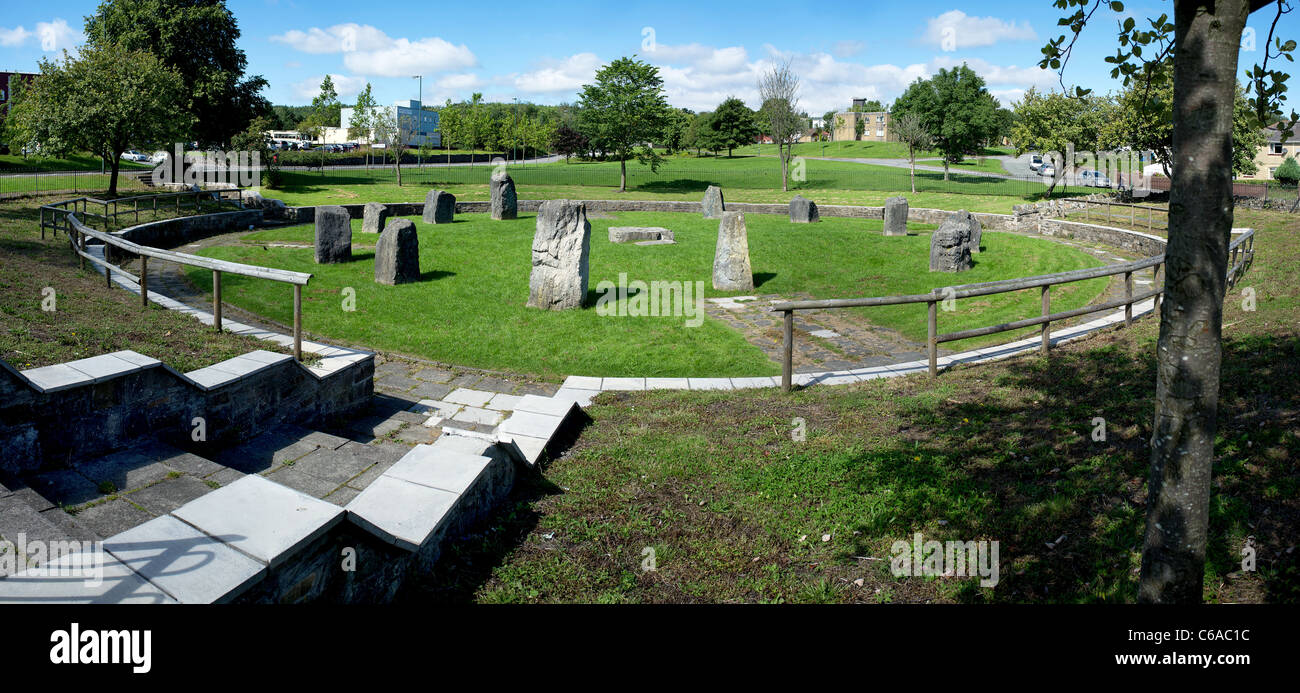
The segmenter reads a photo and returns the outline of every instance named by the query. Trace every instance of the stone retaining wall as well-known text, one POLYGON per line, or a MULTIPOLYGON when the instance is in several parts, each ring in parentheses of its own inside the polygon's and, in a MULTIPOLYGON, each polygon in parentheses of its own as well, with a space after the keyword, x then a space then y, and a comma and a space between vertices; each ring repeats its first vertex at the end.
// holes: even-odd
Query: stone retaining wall
POLYGON ((208 443, 218 445, 246 439, 284 422, 312 426, 334 417, 350 415, 368 405, 373 394, 374 358, 370 354, 321 378, 287 355, 258 352, 211 367, 183 375, 158 361, 132 352, 118 353, 25 372, 32 378, 0 362, 0 472, 21 474, 102 455, 137 444, 142 437, 155 436, 193 446, 194 417, 203 417, 208 443), (260 355, 261 363, 250 363, 253 355, 260 355), (117 373, 108 364, 119 364, 117 373), (243 375, 232 374, 242 367, 243 375))
MULTIPOLYGON (((141 224, 124 229, 113 234, 123 239, 137 244, 163 249, 172 249, 200 239, 263 224, 263 211, 259 209, 249 209, 167 219, 141 224)), ((126 253, 110 245, 108 249, 108 261, 115 264, 121 262, 126 253)))

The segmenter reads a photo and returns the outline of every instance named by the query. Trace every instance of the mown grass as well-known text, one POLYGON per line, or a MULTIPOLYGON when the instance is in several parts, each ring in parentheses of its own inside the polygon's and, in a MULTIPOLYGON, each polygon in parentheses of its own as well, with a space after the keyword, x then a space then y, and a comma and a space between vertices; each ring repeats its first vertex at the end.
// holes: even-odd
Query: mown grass
MULTIPOLYGON (((342 265, 316 265, 311 247, 314 230, 308 226, 262 231, 244 237, 244 244, 203 249, 202 254, 221 259, 313 273, 304 295, 304 324, 311 332, 350 343, 467 366, 508 370, 552 377, 576 373, 601 376, 744 376, 777 374, 777 366, 730 328, 712 319, 691 328, 683 317, 602 318, 593 307, 600 281, 703 281, 705 297, 737 294, 712 290, 711 274, 718 222, 688 214, 622 213, 592 220, 589 307, 579 311, 544 312, 526 308, 535 217, 528 213, 513 221, 494 222, 481 214, 460 215, 456 224, 434 227, 414 218, 420 238, 422 282, 395 287, 376 285, 373 276, 373 242, 377 237, 360 234, 360 220, 353 221, 354 261, 342 265), (661 226, 673 229, 678 244, 665 246, 619 245, 607 241, 610 225, 661 226), (356 311, 342 311, 342 292, 346 286, 356 290, 356 311), (285 240, 305 244, 300 248, 258 246, 285 240)), ((908 237, 884 238, 879 220, 828 218, 813 226, 796 226, 780 215, 750 215, 746 217, 756 293, 790 295, 801 292, 825 299, 928 292, 948 283, 968 283, 1097 266, 1098 260, 1073 248, 1013 234, 987 233, 975 268, 960 275, 933 275, 928 270, 929 226, 917 225, 908 237)), ((1037 314, 1039 298, 1035 291, 962 300, 940 320, 943 331, 988 325, 1037 314)), ((283 323, 291 318, 282 286, 230 276, 222 283, 226 301, 283 323)), ((925 304, 856 310, 873 324, 897 329, 914 342, 925 340, 925 304)), ((1053 293, 1054 306, 1062 310, 1087 304, 1105 288, 1106 279, 1068 285, 1053 293)), ((197 286, 209 291, 209 273, 195 270, 188 275, 197 286)), ((971 344, 1008 340, 1004 333, 971 344)))
POLYGON ((106 289, 103 277, 90 269, 80 270, 63 234, 41 240, 38 224, 38 205, 60 198, 36 198, 0 203, 0 357, 21 370, 128 349, 154 357, 183 372, 199 368, 257 349, 289 353, 272 343, 225 333, 218 334, 189 316, 152 306, 149 311, 141 308, 138 296, 116 288, 106 289), (46 287, 54 289, 55 311, 41 309, 46 287))
MULTIPOLYGON (((670 194, 677 198, 701 196, 709 185, 720 185, 729 199, 743 202, 750 193, 779 193, 776 201, 788 201, 796 192, 820 201, 824 193, 849 192, 899 193, 912 190, 908 168, 812 159, 806 159, 792 171, 790 192, 781 192, 780 163, 768 156, 739 156, 715 158, 673 157, 655 172, 637 162, 628 162, 628 192, 618 193, 619 163, 578 161, 510 167, 510 173, 523 194, 528 195, 538 188, 573 187, 590 189, 589 199, 604 199, 611 195, 670 194)), ((1008 179, 963 173, 962 167, 954 167, 948 182, 939 171, 916 171, 916 191, 925 194, 948 194, 967 199, 956 206, 986 204, 985 196, 1000 198, 996 211, 1009 212, 1013 205, 1043 197, 1047 187, 1039 180, 1008 179)), ((376 199, 375 192, 361 189, 396 184, 396 174, 390 166, 367 169, 326 169, 322 172, 288 171, 277 194, 291 204, 315 203, 315 199, 299 197, 303 193, 337 188, 376 199)), ((440 187, 454 192, 486 185, 493 169, 487 165, 407 167, 403 169, 403 183, 414 188, 440 187)), ((1068 193, 1058 189, 1057 196, 1068 193)))
MULTIPOLYGON (((1135 599, 1144 521, 1152 417, 1156 320, 1055 349, 1051 355, 955 369, 933 382, 922 376, 782 393, 776 391, 607 393, 587 410, 593 419, 575 446, 538 476, 520 485, 505 510, 402 593, 403 602, 854 602, 1130 602, 1135 599), (992 589, 970 577, 896 577, 889 571, 892 543, 918 533, 931 540, 999 540, 1000 581, 992 589), (1106 440, 1093 440, 1096 417, 1105 419, 1106 440), (806 423, 806 441, 792 439, 799 419, 806 423), (654 571, 646 570, 647 548, 654 550, 654 571)), ((1300 380, 1292 376, 1300 351, 1300 283, 1292 262, 1300 248, 1294 216, 1243 211, 1235 224, 1259 229, 1256 265, 1225 302, 1224 356, 1204 598, 1212 602, 1294 602, 1300 599, 1300 553, 1294 550, 1300 516, 1300 380), (1241 571, 1241 551, 1251 537, 1259 550, 1256 572, 1241 571), (1247 288, 1255 290, 1255 311, 1244 300, 1247 288)))

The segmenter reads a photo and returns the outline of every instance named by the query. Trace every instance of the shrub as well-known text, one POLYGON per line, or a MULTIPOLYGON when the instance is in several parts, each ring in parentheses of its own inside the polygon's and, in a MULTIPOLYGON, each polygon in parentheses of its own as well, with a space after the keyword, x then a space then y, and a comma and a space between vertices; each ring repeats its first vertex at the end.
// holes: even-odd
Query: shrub
POLYGON ((1286 186, 1296 186, 1300 181, 1300 165, 1293 156, 1288 156, 1283 163, 1277 170, 1274 175, 1274 179, 1286 186))

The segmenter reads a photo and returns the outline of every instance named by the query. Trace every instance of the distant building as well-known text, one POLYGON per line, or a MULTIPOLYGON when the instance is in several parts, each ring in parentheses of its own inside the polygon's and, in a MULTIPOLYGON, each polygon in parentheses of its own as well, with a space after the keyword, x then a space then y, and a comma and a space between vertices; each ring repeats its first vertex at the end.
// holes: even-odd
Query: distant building
MULTIPOLYGON (((834 141, 849 141, 853 140, 870 141, 889 141, 890 114, 886 111, 870 112, 847 111, 836 114, 834 129, 834 141), (857 135, 857 122, 863 121, 863 128, 861 136, 857 135)), ((854 99, 855 106, 862 100, 854 99)))
MULTIPOLYGON (((410 147, 418 147, 422 144, 435 147, 441 145, 441 137, 438 112, 425 110, 420 107, 420 102, 415 99, 385 107, 377 107, 373 116, 382 113, 395 118, 405 135, 404 144, 410 147)), ((326 132, 326 143, 356 142, 361 144, 370 143, 370 138, 364 135, 357 138, 347 138, 349 123, 355 111, 355 107, 343 107, 340 112, 340 135, 326 132), (341 137, 340 142, 332 142, 329 137, 341 137)))
POLYGON ((17 72, 0 72, 0 107, 7 105, 11 92, 10 83, 21 80, 29 82, 35 79, 38 75, 37 73, 17 72))
POLYGON ((1254 174, 1237 176, 1243 180, 1274 180, 1274 174, 1288 156, 1295 156, 1300 153, 1300 139, 1294 138, 1283 144, 1280 126, 1276 124, 1264 129, 1266 143, 1257 150, 1254 160, 1257 166, 1257 170, 1254 174))

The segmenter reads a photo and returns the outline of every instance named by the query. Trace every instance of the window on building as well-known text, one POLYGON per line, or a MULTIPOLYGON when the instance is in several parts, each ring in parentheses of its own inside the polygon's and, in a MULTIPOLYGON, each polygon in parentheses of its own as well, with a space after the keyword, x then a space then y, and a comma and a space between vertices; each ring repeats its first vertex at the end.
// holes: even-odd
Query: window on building
POLYGON ((1278 167, 1271 167, 1269 170, 1269 177, 1271 178, 1275 178, 1276 176, 1276 172, 1278 169, 1278 167))
POLYGON ((876 131, 876 136, 879 137, 883 137, 884 135, 884 130, 879 128, 876 131))
POLYGON ((1285 149, 1281 143, 1271 143, 1271 150, 1272 154, 1281 155, 1286 153, 1285 149))

